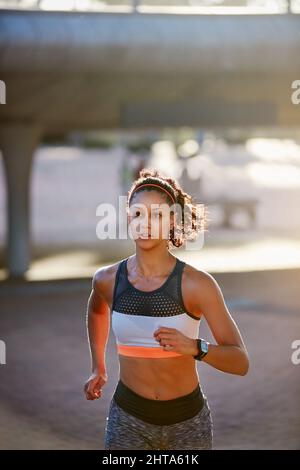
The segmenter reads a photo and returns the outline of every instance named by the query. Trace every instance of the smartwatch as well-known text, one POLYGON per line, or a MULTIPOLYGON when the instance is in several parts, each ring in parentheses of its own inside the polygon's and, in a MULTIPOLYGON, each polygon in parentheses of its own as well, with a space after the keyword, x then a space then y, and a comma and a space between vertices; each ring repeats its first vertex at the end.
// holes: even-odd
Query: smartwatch
POLYGON ((197 341, 198 350, 198 354, 194 356, 193 355, 194 359, 201 361, 208 352, 208 350, 209 342, 206 341, 200 338, 198 338, 197 341))

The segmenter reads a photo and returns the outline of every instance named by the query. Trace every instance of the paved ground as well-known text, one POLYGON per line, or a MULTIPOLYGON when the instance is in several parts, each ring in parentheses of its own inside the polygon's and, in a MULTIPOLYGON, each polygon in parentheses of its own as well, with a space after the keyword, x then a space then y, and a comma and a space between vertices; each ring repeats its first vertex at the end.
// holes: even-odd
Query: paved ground
MULTIPOLYGON (((118 364, 113 334, 110 338, 107 357, 109 382, 104 390, 103 398, 95 402, 86 401, 82 392, 82 386, 89 372, 89 362, 85 326, 85 311, 90 285, 89 280, 50 282, 26 285, 0 285, 0 338, 7 343, 7 365, 0 365, 0 449, 103 449, 103 438, 104 424, 109 402, 118 379, 118 364)), ((221 286, 227 303, 242 333, 250 355, 251 367, 247 376, 241 377, 223 373, 203 363, 198 365, 203 388, 209 399, 214 421, 214 444, 216 449, 300 449, 300 367, 291 363, 291 342, 300 338, 300 269, 292 269, 284 271, 241 273, 215 275, 221 286)), ((212 340, 203 321, 201 335, 212 340)))

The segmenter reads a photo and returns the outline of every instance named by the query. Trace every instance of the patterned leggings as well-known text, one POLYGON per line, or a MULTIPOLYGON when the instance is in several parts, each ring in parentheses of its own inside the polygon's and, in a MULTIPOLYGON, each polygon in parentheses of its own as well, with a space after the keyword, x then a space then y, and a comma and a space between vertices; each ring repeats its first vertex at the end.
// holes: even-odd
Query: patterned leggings
POLYGON ((158 450, 162 449, 167 450, 189 450, 212 449, 213 445, 213 424, 211 412, 207 398, 204 394, 204 404, 201 410, 193 417, 177 423, 169 425, 159 425, 146 422, 128 413, 115 402, 113 397, 111 401, 106 421, 104 441, 106 450, 125 450, 129 449, 134 450, 158 450))

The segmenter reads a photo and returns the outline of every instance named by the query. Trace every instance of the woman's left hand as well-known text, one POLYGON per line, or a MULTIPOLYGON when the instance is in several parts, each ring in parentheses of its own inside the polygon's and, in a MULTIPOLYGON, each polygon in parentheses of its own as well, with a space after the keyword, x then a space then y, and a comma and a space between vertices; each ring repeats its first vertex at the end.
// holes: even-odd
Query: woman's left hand
POLYGON ((167 327, 160 327, 155 331, 153 336, 159 343, 163 348, 163 350, 176 352, 181 354, 190 355, 196 355, 198 352, 197 344, 197 340, 186 336, 176 329, 167 327))

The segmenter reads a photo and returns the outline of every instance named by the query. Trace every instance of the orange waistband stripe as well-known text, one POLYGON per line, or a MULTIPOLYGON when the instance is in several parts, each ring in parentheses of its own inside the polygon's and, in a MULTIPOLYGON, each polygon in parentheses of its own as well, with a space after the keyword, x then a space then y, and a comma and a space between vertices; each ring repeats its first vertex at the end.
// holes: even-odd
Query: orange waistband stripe
POLYGON ((151 347, 133 346, 129 346, 117 344, 117 348, 118 354, 126 356, 134 357, 155 358, 165 358, 172 357, 181 356, 183 354, 172 351, 166 351, 159 347, 151 347))

